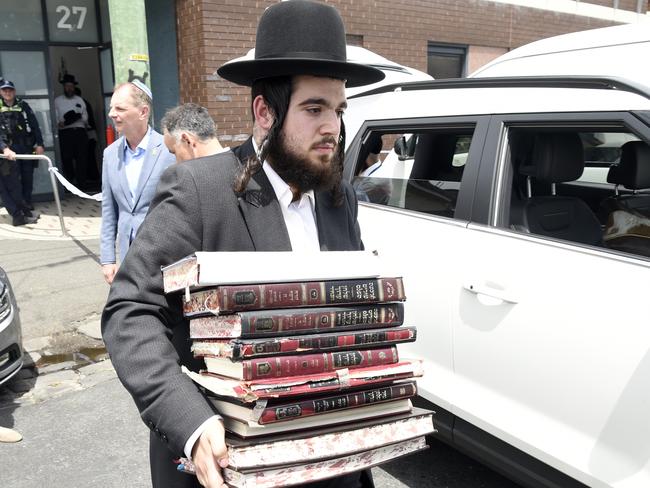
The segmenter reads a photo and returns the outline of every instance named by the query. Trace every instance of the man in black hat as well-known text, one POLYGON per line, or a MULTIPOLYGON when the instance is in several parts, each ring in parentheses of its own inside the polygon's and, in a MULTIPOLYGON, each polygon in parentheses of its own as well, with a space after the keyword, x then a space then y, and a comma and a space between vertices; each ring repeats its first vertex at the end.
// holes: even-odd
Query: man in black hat
POLYGON ((59 131, 59 142, 64 176, 70 181, 76 184, 81 190, 85 189, 86 183, 88 144, 87 129, 88 115, 85 103, 81 97, 75 94, 75 88, 78 83, 73 75, 65 74, 61 80, 64 93, 56 98, 54 102, 59 131))
MULTIPOLYGON (((255 156, 241 163, 230 151, 169 167, 162 176, 149 212, 115 278, 102 319, 102 334, 119 377, 132 396, 151 431, 150 450, 153 486, 158 487, 194 486, 225 487, 220 468, 228 465, 222 422, 205 397, 181 370, 180 364, 196 371, 202 367, 190 354, 187 322, 182 316, 180 295, 164 295, 160 268, 196 251, 329 251, 362 249, 357 216, 357 203, 351 186, 341 181, 344 141, 342 117, 346 104, 344 86, 357 86, 382 80, 382 71, 346 62, 345 32, 339 13, 332 7, 311 1, 291 0, 270 6, 260 18, 256 42, 256 60, 231 62, 218 69, 221 77, 250 87, 255 120, 264 136, 255 156), (177 475, 171 459, 184 454, 193 458, 197 469, 197 478, 177 475)), ((312 486, 352 487, 373 486, 368 473, 358 473, 312 486)))

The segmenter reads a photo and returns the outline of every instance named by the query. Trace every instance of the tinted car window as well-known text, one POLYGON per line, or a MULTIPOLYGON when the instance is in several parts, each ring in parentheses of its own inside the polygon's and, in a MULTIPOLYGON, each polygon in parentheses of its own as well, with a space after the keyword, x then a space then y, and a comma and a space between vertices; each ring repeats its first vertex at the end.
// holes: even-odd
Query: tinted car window
POLYGON ((448 217, 453 217, 473 134, 472 127, 452 130, 437 130, 425 129, 405 133, 401 132, 373 131, 366 134, 363 140, 356 165, 355 177, 353 183, 359 200, 394 207, 448 217))

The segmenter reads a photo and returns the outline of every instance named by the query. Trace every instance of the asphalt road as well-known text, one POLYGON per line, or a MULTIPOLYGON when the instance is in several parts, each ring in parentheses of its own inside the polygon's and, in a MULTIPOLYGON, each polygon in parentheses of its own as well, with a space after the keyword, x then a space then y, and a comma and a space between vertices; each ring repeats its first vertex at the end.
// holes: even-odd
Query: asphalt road
POLYGON ((26 340, 72 329, 73 324, 100 313, 107 298, 109 287, 104 281, 97 259, 99 243, 98 239, 81 241, 65 240, 15 240, 5 239, 0 241, 0 264, 8 274, 19 306, 24 338, 26 340))

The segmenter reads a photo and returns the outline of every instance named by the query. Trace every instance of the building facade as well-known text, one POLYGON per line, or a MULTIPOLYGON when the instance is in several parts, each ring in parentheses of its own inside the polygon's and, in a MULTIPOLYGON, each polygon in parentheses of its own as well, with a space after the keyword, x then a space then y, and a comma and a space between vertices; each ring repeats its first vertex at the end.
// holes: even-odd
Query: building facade
MULTIPOLYGON (((25 98, 35 110, 44 134, 47 154, 58 163, 59 151, 53 101, 62 91, 59 81, 64 73, 75 74, 84 97, 94 109, 97 145, 94 164, 101 175, 101 152, 106 144, 105 132, 108 125, 108 105, 114 84, 132 77, 145 78, 154 93, 154 124, 158 122, 167 108, 183 102, 195 102, 207 107, 217 123, 220 139, 224 145, 237 145, 247 137, 252 127, 249 90, 218 78, 216 71, 224 62, 243 55, 254 46, 257 22, 264 9, 279 0, 1 0, 0 5, 0 74, 16 83, 19 96, 25 98), (144 15, 148 52, 136 47, 124 58, 119 58, 113 50, 114 45, 128 43, 134 30, 124 26, 126 14, 111 16, 111 12, 137 11, 144 15), (135 3, 143 4, 143 8, 128 10, 135 3), (122 70, 124 62, 135 68, 122 70)), ((625 23, 647 22, 649 0, 380 0, 326 0, 341 12, 346 26, 349 44, 362 46, 397 62, 428 72, 437 78, 464 76, 503 53, 534 40, 564 33, 625 23)), ((51 190, 46 168, 42 164, 36 176, 35 198, 50 198, 51 190)))
MULTIPOLYGON (((465 76, 505 52, 538 39, 570 32, 641 21, 647 18, 648 2, 636 0, 604 0, 584 1, 562 0, 551 2, 522 0, 327 0, 341 12, 346 28, 349 44, 359 45, 397 62, 428 72, 437 78, 465 76), (552 5, 555 9, 539 8, 540 5, 552 5)), ((223 0, 176 0, 180 101, 192 101, 208 107, 217 122, 223 144, 237 144, 249 134, 251 129, 249 90, 234 85, 216 76, 216 69, 227 60, 243 55, 254 46, 257 21, 264 9, 277 1, 223 0)))

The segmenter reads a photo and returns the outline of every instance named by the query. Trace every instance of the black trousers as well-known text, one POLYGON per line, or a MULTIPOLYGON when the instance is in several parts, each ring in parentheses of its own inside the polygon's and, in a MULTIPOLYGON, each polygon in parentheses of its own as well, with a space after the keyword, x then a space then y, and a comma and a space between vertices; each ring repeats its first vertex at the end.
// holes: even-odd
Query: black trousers
POLYGON ((15 217, 22 213, 23 207, 23 197, 21 187, 21 183, 18 176, 19 172, 18 166, 23 163, 19 161, 11 161, 3 159, 0 162, 1 167, 0 170, 0 198, 10 216, 15 217))
POLYGON ((76 184, 80 189, 84 189, 86 185, 88 146, 88 139, 86 130, 82 128, 59 129, 59 139, 63 168, 63 174, 68 180, 76 184))
MULTIPOLYGON (((179 457, 173 454, 161 440, 158 436, 151 432, 150 437, 150 460, 152 483, 152 488, 200 488, 201 486, 196 477, 177 471, 176 466, 172 460, 179 457)), ((354 473, 336 478, 317 482, 298 485, 302 488, 375 488, 370 470, 360 472, 354 473)))
MULTIPOLYGON (((19 171, 18 171, 21 183, 22 197, 23 201, 28 205, 32 205, 32 200, 34 173, 35 168, 38 167, 38 161, 26 160, 18 160, 17 162, 19 171)), ((11 149, 18 154, 31 154, 33 151, 33 145, 32 147, 21 145, 11 146, 11 149)))

